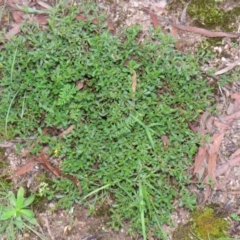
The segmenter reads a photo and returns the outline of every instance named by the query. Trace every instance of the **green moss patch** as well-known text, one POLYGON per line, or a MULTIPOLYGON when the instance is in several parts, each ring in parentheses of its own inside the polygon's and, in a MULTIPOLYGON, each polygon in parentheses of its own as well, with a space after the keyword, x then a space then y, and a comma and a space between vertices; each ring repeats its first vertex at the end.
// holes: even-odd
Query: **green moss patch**
POLYGON ((206 207, 194 211, 191 215, 191 220, 186 224, 178 227, 173 234, 173 240, 178 240, 199 239, 204 240, 225 238, 229 236, 228 232, 230 225, 229 227, 229 223, 225 218, 218 216, 218 215, 212 207, 206 207))

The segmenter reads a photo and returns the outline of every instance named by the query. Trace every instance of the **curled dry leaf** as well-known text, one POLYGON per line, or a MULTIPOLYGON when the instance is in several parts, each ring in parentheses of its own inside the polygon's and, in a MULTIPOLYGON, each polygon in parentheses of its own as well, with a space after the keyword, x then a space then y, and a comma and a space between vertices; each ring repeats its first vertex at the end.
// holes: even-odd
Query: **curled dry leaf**
POLYGON ((165 135, 161 136, 161 137, 163 144, 163 148, 166 149, 168 148, 169 144, 169 138, 165 135))
POLYGON ((60 170, 61 169, 55 168, 57 167, 51 166, 53 165, 49 162, 48 157, 46 153, 42 151, 40 155, 39 155, 37 159, 39 163, 41 163, 44 167, 50 171, 56 176, 61 176, 62 174, 60 170))
POLYGON ((82 89, 84 88, 84 82, 82 81, 77 81, 76 84, 77 89, 81 90, 82 89))

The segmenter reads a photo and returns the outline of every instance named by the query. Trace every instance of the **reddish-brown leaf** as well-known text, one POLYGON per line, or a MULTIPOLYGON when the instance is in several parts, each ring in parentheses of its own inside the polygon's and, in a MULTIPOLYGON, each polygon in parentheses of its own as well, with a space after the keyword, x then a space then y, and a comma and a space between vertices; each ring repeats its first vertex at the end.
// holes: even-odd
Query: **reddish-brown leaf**
POLYGON ((198 133, 199 132, 199 128, 194 126, 191 122, 188 122, 188 126, 194 133, 198 133))
POLYGON ((77 81, 76 84, 77 89, 81 90, 81 88, 82 90, 84 86, 84 82, 82 81, 77 81))
MULTIPOLYGON (((172 26, 170 29, 170 32, 172 36, 176 39, 178 39, 178 32, 177 28, 176 28, 172 26)), ((176 19, 173 15, 172 21, 175 23, 176 21, 176 19)), ((175 45, 175 47, 179 47, 177 46, 175 45)))
POLYGON ((231 98, 234 99, 240 99, 240 93, 239 92, 237 93, 231 94, 231 98))
POLYGON ((218 167, 215 172, 216 177, 221 175, 225 173, 225 172, 229 170, 233 167, 240 163, 240 149, 237 150, 231 155, 229 159, 226 163, 222 164, 219 166, 218 167))
POLYGON ((47 154, 42 151, 38 158, 37 159, 39 162, 40 163, 47 169, 52 172, 55 176, 61 176, 61 172, 60 169, 57 168, 51 165, 52 164, 48 161, 48 157, 47 154))
POLYGON ((44 25, 48 24, 48 21, 47 21, 49 17, 47 15, 39 14, 37 16, 36 14, 33 18, 33 21, 39 23, 40 25, 44 25))
POLYGON ((240 93, 234 93, 236 94, 232 94, 231 97, 232 99, 236 99, 234 101, 234 113, 240 110, 240 93))
POLYGON ((62 174, 63 177, 67 178, 73 182, 78 188, 80 191, 81 189, 81 185, 79 181, 76 177, 69 175, 62 174))
POLYGON ((82 14, 79 14, 76 16, 76 20, 82 21, 86 21, 89 19, 87 17, 82 14))
POLYGON ((236 112, 230 115, 225 117, 224 119, 227 121, 234 120, 235 119, 239 119, 240 117, 240 111, 239 111, 237 112, 236 112))
POLYGON ((206 185, 204 193, 204 198, 203 202, 200 203, 200 205, 204 205, 205 203, 208 199, 211 193, 211 187, 208 185, 206 185))
POLYGON ((214 141, 211 146, 209 150, 208 170, 208 177, 210 177, 215 183, 215 177, 216 163, 219 151, 220 146, 225 133, 225 129, 227 128, 222 128, 220 133, 215 136, 214 137, 214 141))
POLYGON ((20 11, 13 11, 12 14, 12 16, 15 22, 17 23, 21 23, 23 21, 24 17, 24 12, 20 11))
POLYGON ((237 149, 230 157, 230 159, 232 159, 238 156, 239 154, 240 156, 240 149, 237 149))
POLYGON ((32 168, 38 163, 33 160, 29 162, 18 169, 14 172, 12 176, 11 176, 6 179, 10 179, 15 178, 24 174, 32 169, 32 168))
POLYGON ((109 19, 107 23, 108 23, 108 29, 113 32, 115 31, 115 28, 113 24, 109 19))
POLYGON ((150 11, 149 10, 149 14, 154 28, 155 29, 160 25, 159 21, 157 17, 157 15, 150 11))
POLYGON ((225 37, 234 38, 238 38, 240 35, 239 33, 234 33, 218 32, 213 32, 206 29, 195 27, 189 26, 185 26, 180 24, 172 23, 172 26, 181 30, 186 31, 197 33, 203 35, 207 37, 225 37))
POLYGON ((12 37, 20 32, 20 30, 22 23, 15 23, 14 25, 13 23, 13 28, 10 29, 7 34, 6 34, 9 39, 13 38, 12 37))
POLYGON ((203 163, 207 153, 207 151, 209 147, 209 145, 207 144, 204 145, 199 147, 198 152, 195 157, 194 169, 193 174, 195 174, 199 172, 199 170, 201 167, 203 163))
POLYGON ((161 137, 163 144, 163 148, 166 149, 168 148, 169 144, 169 138, 165 135, 161 136, 161 137))

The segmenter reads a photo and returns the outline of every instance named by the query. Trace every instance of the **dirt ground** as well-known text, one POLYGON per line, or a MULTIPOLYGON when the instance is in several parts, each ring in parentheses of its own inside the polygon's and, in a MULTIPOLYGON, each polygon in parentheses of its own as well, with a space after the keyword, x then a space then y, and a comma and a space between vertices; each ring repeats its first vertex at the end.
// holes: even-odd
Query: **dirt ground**
MULTIPOLYGON (((122 0, 98 0, 97 3, 102 11, 106 11, 108 19, 114 34, 118 34, 123 27, 129 26, 137 24, 142 26, 142 38, 148 35, 150 26, 151 27, 158 23, 164 33, 173 35, 176 39, 176 50, 189 53, 194 54, 197 47, 205 41, 206 37, 200 34, 192 32, 179 30, 171 26, 171 22, 180 20, 185 4, 179 3, 174 3, 174 9, 169 9, 170 4, 174 1, 160 0, 157 1, 139 0, 126 1, 122 0)), ((95 240, 99 239, 106 240, 138 240, 143 239, 137 235, 133 237, 127 234, 127 224, 119 231, 115 231, 107 225, 109 216, 103 216, 89 215, 89 210, 85 207, 76 205, 68 212, 56 207, 54 202, 45 204, 44 211, 36 211, 36 215, 41 227, 39 231, 52 240, 95 240)), ((203 113, 194 127, 203 129, 211 136, 215 136, 220 133, 224 133, 219 146, 216 169, 222 170, 222 165, 227 163, 231 156, 239 150, 240 144, 240 113, 238 116, 240 105, 239 101, 240 95, 240 76, 235 82, 222 87, 218 85, 215 98, 217 103, 217 109, 221 114, 213 116, 207 113, 203 113), (224 122, 228 116, 231 116, 235 114, 232 122, 224 132, 221 132, 221 128, 216 128, 214 121, 218 120, 224 122)), ((205 203, 215 203, 220 206, 220 210, 228 214, 233 213, 240 214, 240 160, 234 165, 228 164, 228 169, 217 176, 217 181, 222 188, 215 187, 212 191, 206 188, 203 192, 193 186, 190 186, 191 190, 197 194, 199 205, 205 203)), ((219 70, 226 68, 227 64, 234 63, 240 59, 240 52, 239 39, 233 43, 231 38, 222 38, 220 45, 211 47, 217 53, 217 57, 203 67, 203 70, 213 66, 218 66, 219 70), (225 51, 229 52, 226 58, 221 53, 225 51)), ((15 27, 14 22, 14 18, 9 18, 8 13, 16 10, 13 3, 17 1, 9 1, 0 0, 1 29, 5 28, 8 32, 15 27)), ((178 225, 187 222, 189 218, 189 212, 178 207, 176 202, 176 210, 172 215, 172 219, 176 227, 163 226, 171 239, 171 234, 178 225)), ((10 148, 6 147, 8 153, 7 158, 11 171, 14 171, 24 164, 26 160, 19 159, 10 148)), ((20 179, 14 179, 15 184, 19 186, 25 181, 28 181, 44 171, 40 166, 20 179)), ((240 223, 232 221, 231 236, 240 239, 240 223)), ((19 1, 23 5, 29 4, 40 9, 48 8, 40 1, 19 1)), ((222 3, 222 8, 227 10, 235 6, 239 5, 239 1, 227 0, 222 3)), ((34 236, 25 232, 25 236, 19 236, 19 239, 38 239, 34 236)), ((216 77, 209 77, 209 84, 217 84, 217 74, 216 77)), ((192 19, 187 16, 186 21, 186 26, 194 26, 192 19)), ((207 168, 207 163, 205 158, 201 167, 203 170, 207 168)), ((53 5, 53 1, 48 1, 46 4, 53 5)), ((236 25, 235 32, 239 30, 236 25)), ((1 143, 2 146, 8 143, 1 143)), ((5 174, 1 172, 1 177, 5 174)), ((214 140, 211 145, 214 146, 214 140)), ((239 15, 238 22, 238 26, 240 17, 239 15)), ((200 174, 200 170, 196 173, 200 174)))

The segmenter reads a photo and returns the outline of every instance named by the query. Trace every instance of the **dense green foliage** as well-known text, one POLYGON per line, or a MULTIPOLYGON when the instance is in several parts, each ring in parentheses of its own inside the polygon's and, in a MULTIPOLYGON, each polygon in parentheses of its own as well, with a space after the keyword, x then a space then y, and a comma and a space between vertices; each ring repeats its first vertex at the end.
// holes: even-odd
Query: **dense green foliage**
POLYGON ((130 220, 131 227, 141 230, 144 234, 151 229, 154 235, 162 236, 161 223, 169 221, 169 215, 173 208, 172 204, 175 199, 180 199, 180 205, 192 209, 195 205, 195 200, 186 187, 190 180, 186 172, 197 149, 198 137, 188 128, 188 122, 195 120, 201 110, 207 106, 210 89, 205 86, 205 80, 201 77, 197 56, 185 55, 175 51, 172 38, 159 32, 152 32, 152 38, 139 43, 138 36, 140 28, 136 26, 125 30, 120 37, 110 34, 98 15, 99 24, 93 24, 90 18, 87 22, 74 20, 78 11, 74 8, 52 12, 48 30, 40 30, 37 26, 27 25, 22 30, 24 34, 5 44, 0 57, 1 67, 1 97, 0 101, 1 131, 5 138, 19 136, 22 140, 30 136, 40 137, 40 141, 31 152, 37 154, 42 146, 47 144, 50 148, 49 152, 59 156, 63 161, 61 168, 64 172, 75 176, 81 181, 82 189, 80 194, 74 184, 64 179, 57 181, 53 190, 62 194, 62 204, 69 206, 75 201, 84 202, 91 201, 93 196, 101 201, 110 197, 114 203, 111 207, 112 218, 111 226, 120 227, 124 218, 130 220), (75 125, 74 130, 62 139, 54 135, 66 129, 71 125, 75 125), (132 91, 132 86, 134 71, 137 77, 136 93, 132 91), (165 148, 161 136, 168 136, 169 146, 165 148), (43 136, 42 132, 45 127, 52 130, 43 136), (84 87, 79 89, 75 86, 80 80, 84 87), (83 198, 90 193, 90 197, 83 198))

